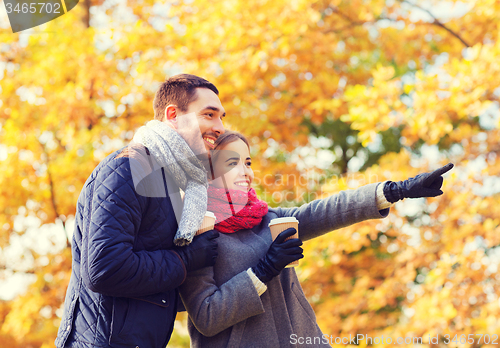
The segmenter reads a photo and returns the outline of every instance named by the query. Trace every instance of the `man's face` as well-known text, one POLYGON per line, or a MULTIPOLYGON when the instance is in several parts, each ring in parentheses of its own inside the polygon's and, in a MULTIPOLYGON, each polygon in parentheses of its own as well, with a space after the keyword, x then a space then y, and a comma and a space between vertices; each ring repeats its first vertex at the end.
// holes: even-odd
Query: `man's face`
POLYGON ((177 109, 177 131, 186 141, 196 155, 202 154, 213 149, 215 140, 225 131, 221 119, 225 117, 225 111, 217 95, 209 89, 205 88, 196 88, 196 99, 189 104, 187 110, 183 113, 177 109))

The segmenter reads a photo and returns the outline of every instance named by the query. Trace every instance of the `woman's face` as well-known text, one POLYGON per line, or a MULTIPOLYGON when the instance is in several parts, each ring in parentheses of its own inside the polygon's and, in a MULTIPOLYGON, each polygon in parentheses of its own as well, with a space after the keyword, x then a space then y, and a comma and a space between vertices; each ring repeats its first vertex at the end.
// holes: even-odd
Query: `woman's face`
POLYGON ((215 157, 214 155, 213 171, 216 179, 211 182, 211 185, 220 188, 233 189, 243 191, 249 191, 254 177, 253 171, 251 168, 251 159, 248 146, 240 139, 236 140, 217 150, 226 150, 224 151, 219 151, 215 157))

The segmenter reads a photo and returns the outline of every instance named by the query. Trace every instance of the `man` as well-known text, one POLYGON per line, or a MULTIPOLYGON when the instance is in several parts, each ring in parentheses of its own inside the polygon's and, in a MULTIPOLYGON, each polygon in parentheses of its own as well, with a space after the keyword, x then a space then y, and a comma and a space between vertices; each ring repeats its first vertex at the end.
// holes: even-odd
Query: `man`
MULTIPOLYGON (((63 317, 55 343, 57 347, 121 347, 164 348, 169 341, 177 309, 177 288, 184 282, 187 272, 213 265, 217 254, 217 232, 211 231, 193 239, 188 237, 187 246, 177 247, 173 244, 174 237, 180 230, 169 191, 168 170, 151 163, 149 154, 153 149, 136 144, 110 154, 98 165, 86 182, 78 200, 75 229, 72 246, 72 273, 65 300, 63 317), (159 180, 147 180, 151 177, 163 178, 159 180), (155 187, 151 182, 161 183, 155 187)), ((183 147, 185 153, 200 155, 213 148, 213 143, 224 131, 222 120, 225 114, 215 86, 202 78, 192 75, 182 74, 167 79, 157 91, 154 102, 155 118, 156 125, 173 133, 177 145, 183 147)), ((200 166, 196 161, 188 160, 188 164, 196 171, 200 166)), ((182 178, 186 183, 197 181, 186 175, 182 178)), ((203 188, 206 172, 204 177, 194 186, 203 188)), ((138 140, 142 145, 148 137, 144 136, 138 140)), ((190 224, 196 224, 198 220, 191 219, 190 224)), ((180 156, 176 150, 172 156, 180 156)), ((193 214, 183 214, 189 217, 193 214)))

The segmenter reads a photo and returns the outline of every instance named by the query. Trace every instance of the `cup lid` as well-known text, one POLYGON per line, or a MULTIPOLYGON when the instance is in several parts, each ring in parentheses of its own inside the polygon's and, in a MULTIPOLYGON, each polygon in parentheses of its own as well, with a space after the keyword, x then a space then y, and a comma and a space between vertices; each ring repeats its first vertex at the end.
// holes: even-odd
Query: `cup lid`
POLYGON ((216 217, 214 213, 209 211, 206 211, 205 216, 214 218, 215 219, 216 217))
POLYGON ((281 217, 283 218, 278 218, 272 219, 268 225, 269 227, 273 225, 284 223, 299 223, 299 221, 294 217, 281 217))

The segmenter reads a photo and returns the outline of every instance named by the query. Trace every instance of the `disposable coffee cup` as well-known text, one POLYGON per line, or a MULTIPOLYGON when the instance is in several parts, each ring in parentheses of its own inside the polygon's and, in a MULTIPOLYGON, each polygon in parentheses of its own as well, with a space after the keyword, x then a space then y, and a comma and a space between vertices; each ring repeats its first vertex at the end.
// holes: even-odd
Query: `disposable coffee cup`
MULTIPOLYGON (((297 232, 290 237, 285 240, 287 240, 295 238, 299 239, 298 229, 298 225, 299 221, 293 217, 284 217, 282 218, 278 218, 272 219, 268 225, 270 229, 273 241, 274 241, 279 234, 285 230, 289 228, 295 228, 297 232)), ((299 265, 299 259, 285 266, 288 267, 295 267, 299 265)))
POLYGON ((204 217, 201 225, 195 235, 199 235, 210 230, 213 230, 215 225, 216 217, 214 213, 209 211, 207 211, 204 217))

